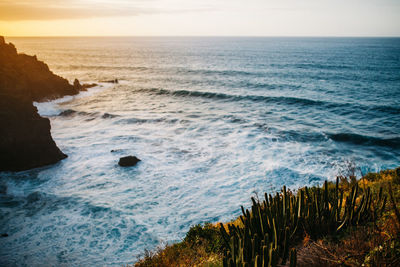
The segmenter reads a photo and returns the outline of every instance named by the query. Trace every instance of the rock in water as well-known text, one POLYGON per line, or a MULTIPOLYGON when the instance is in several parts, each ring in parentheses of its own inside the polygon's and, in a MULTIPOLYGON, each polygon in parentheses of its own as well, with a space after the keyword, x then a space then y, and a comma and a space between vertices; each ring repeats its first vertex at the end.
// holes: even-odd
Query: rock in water
POLYGON ((113 79, 115 80, 107 80, 101 81, 99 82, 108 83, 113 83, 118 84, 119 83, 118 79, 113 79))
POLYGON ((75 90, 80 91, 87 91, 87 89, 97 86, 97 84, 96 83, 88 84, 80 84, 79 80, 77 79, 75 79, 73 83, 73 86, 75 90))
POLYGON ((73 85, 74 89, 79 90, 83 89, 82 88, 82 85, 80 83, 78 79, 75 79, 73 83, 73 85))
POLYGON ((141 160, 134 156, 128 156, 120 158, 118 164, 123 167, 127 167, 136 165, 140 160, 141 162, 141 160))
POLYGON ((37 60, 36 56, 30 56, 23 54, 18 54, 14 45, 5 43, 4 38, 0 36, 0 171, 20 171, 55 163, 67 157, 56 145, 51 136, 49 119, 41 117, 33 105, 33 101, 43 101, 67 95, 73 95, 79 93, 79 90, 72 85, 65 79, 52 73, 46 64, 37 60))

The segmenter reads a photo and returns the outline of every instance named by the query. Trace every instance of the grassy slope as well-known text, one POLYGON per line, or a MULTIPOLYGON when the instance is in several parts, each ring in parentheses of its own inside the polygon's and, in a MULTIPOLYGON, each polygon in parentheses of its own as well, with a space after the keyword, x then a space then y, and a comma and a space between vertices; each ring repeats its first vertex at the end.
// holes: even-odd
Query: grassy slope
MULTIPOLYGON (((318 240, 311 240, 306 232, 304 239, 296 247, 298 251, 298 259, 297 266, 362 266, 400 266, 400 214, 396 214, 395 206, 400 210, 400 168, 368 174, 358 181, 351 177, 347 178, 341 177, 340 186, 346 193, 354 183, 359 183, 360 187, 370 186, 375 195, 381 186, 389 197, 389 187, 391 184, 393 201, 390 197, 384 214, 374 222, 367 225, 362 225, 348 229, 339 235, 335 236, 327 236, 318 240)), ((207 224, 203 226, 198 225, 191 228, 182 242, 161 248, 154 252, 147 252, 135 265, 136 267, 155 266, 222 266, 223 242, 217 225, 207 224)), ((232 222, 240 225, 241 221, 237 219, 232 222)))

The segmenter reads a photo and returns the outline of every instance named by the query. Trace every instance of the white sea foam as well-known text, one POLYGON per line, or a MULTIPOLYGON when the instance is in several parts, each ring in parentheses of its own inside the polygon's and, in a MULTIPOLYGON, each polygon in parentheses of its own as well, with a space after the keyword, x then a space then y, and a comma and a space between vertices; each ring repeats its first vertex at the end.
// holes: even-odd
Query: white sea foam
MULTIPOLYGON (((72 101, 78 99, 94 95, 106 89, 111 88, 116 85, 115 84, 109 83, 104 83, 96 82, 97 86, 90 88, 86 91, 81 91, 79 94, 70 96, 64 96, 64 97, 49 101, 43 102, 33 102, 33 103, 37 108, 40 115, 45 117, 56 116, 63 110, 60 106, 60 104, 72 101)), ((94 83, 92 82, 86 82, 89 83, 94 83)))

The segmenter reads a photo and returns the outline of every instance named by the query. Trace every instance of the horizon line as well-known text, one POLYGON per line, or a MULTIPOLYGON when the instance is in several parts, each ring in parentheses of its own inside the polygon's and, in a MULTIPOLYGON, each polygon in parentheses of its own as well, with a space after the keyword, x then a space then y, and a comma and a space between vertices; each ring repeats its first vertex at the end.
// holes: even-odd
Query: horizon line
POLYGON ((8 36, 4 35, 0 35, 6 38, 109 38, 114 37, 112 38, 135 37, 212 37, 227 38, 231 37, 254 38, 307 38, 400 38, 400 35, 341 35, 280 35, 35 35, 28 35, 24 36, 20 35, 14 35, 8 36))

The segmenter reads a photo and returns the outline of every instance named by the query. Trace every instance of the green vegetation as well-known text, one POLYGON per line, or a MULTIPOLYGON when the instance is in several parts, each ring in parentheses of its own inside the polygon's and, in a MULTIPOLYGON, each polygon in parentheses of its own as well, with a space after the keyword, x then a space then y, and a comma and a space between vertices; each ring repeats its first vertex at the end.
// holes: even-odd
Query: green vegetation
POLYGON ((217 227, 211 224, 197 225, 191 228, 183 241, 152 253, 148 253, 134 266, 323 266, 400 266, 400 168, 369 174, 358 180, 353 177, 338 177, 336 183, 325 182, 323 187, 301 188, 295 194, 285 188, 274 196, 265 194, 265 200, 261 201, 252 198, 252 206, 249 211, 242 208, 242 215, 234 221, 227 224, 221 224, 217 227))

